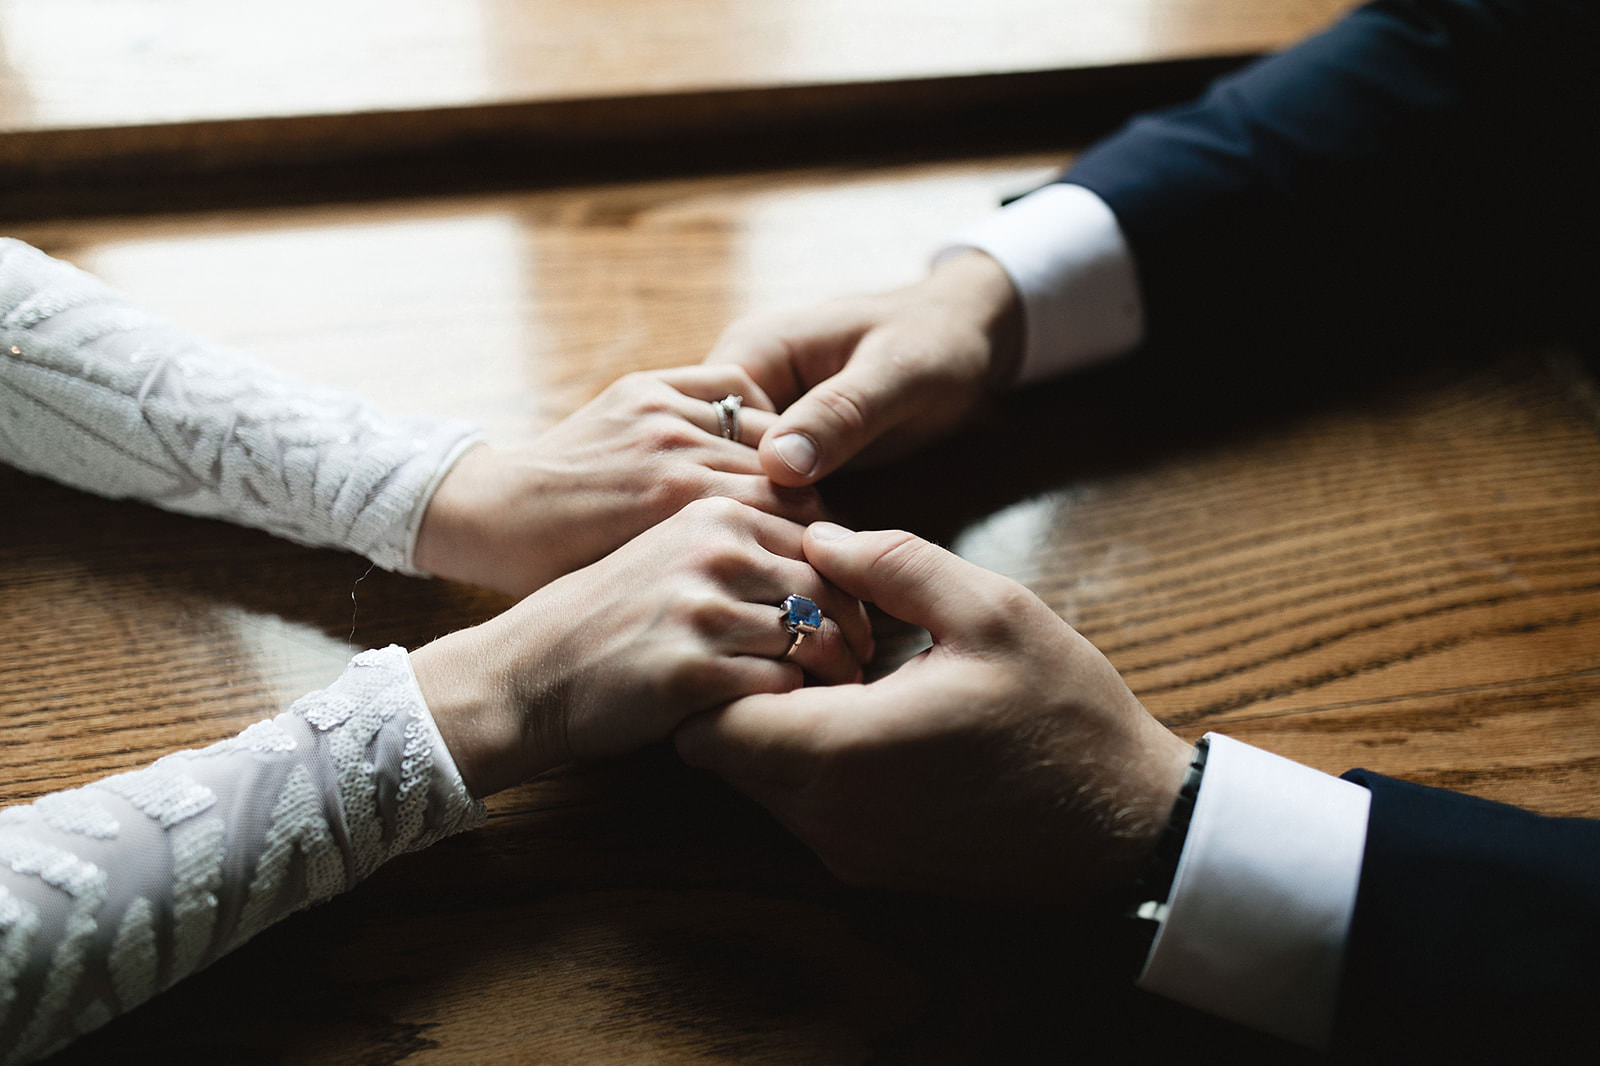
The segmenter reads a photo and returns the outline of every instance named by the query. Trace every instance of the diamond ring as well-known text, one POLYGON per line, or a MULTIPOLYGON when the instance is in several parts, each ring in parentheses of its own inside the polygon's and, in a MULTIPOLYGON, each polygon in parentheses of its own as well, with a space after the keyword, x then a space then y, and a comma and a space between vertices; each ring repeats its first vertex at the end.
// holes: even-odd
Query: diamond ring
POLYGON ((780 605, 781 617, 786 629, 793 637, 792 642, 781 658, 788 659, 801 644, 807 635, 819 632, 823 619, 822 612, 816 603, 806 597, 791 593, 780 605))
POLYGON ((724 438, 735 441, 739 440, 739 414, 742 404, 742 396, 730 394, 720 400, 711 402, 717 416, 720 434, 724 438))

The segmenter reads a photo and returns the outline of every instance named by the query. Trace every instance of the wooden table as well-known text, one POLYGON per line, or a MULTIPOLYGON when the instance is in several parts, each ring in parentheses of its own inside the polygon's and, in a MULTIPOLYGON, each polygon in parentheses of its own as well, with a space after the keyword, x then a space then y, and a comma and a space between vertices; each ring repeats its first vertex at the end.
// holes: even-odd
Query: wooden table
MULTIPOLYGON (((1526 351, 1466 362, 1446 350, 1376 376, 1328 369, 1315 380, 1264 380, 1209 366, 1178 374, 1130 361, 1022 394, 970 432, 891 468, 842 476, 828 496, 856 525, 912 527, 1027 583, 1109 654, 1150 708, 1189 738, 1215 728, 1335 773, 1357 765, 1557 813, 1600 816, 1600 392, 1593 365, 1566 351, 1526 351)), ((392 864, 355 892, 272 930, 235 955, 65 1053, 61 1062, 427 1063, 500 1062, 950 1063, 1168 1060, 1206 1039, 1243 1061, 1284 1062, 1287 1050, 1108 981, 1098 923, 1051 912, 888 898, 843 889, 759 810, 658 751, 610 767, 562 771, 493 799, 485 828, 392 864)), ((33 219, 11 232, 82 265, 183 323, 312 378, 364 391, 391 409, 475 417, 497 439, 536 433, 628 370, 697 361, 733 315, 911 280, 944 235, 1062 164, 1061 152, 963 156, 956 146, 941 156, 425 196, 33 219)), ((412 646, 498 611, 505 601, 473 589, 370 572, 365 560, 80 494, 0 468, 0 802, 22 801, 226 736, 334 677, 353 649, 396 642, 412 646)))
POLYGON ((462 187, 464 181, 512 186, 785 159, 848 159, 891 143, 924 145, 1050 129, 1058 146, 1068 127, 1085 136, 1136 108, 1187 95, 1217 71, 1305 35, 1355 4, 1355 0, 783 0, 286 0, 249 9, 194 0, 0 0, 0 196, 10 217, 291 197, 322 200, 462 187))

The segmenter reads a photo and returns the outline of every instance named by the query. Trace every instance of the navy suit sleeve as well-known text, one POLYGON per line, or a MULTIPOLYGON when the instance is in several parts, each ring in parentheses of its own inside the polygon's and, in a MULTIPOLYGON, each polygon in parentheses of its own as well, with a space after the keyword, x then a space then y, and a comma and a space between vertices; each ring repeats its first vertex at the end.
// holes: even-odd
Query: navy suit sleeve
POLYGON ((1372 800, 1364 860, 1346 955, 1334 1036, 1336 1051, 1382 1050, 1385 1056, 1404 1054, 1418 1058, 1517 1061, 1536 1051, 1568 1052, 1597 1045, 1592 1009, 1600 996, 1600 821, 1544 817, 1516 808, 1356 770, 1343 776, 1371 790, 1372 800))
POLYGON ((1485 329, 1571 335, 1573 309, 1590 303, 1578 285, 1592 283, 1600 160, 1595 114, 1600 102, 1600 5, 1590 0, 1382 0, 1354 12, 1322 34, 1220 80, 1194 103, 1140 118, 1086 152, 1064 178, 1096 192, 1116 213, 1137 262, 1151 344, 1192 346, 1206 341, 1280 350, 1283 346, 1436 336, 1446 326, 1478 338, 1485 329))

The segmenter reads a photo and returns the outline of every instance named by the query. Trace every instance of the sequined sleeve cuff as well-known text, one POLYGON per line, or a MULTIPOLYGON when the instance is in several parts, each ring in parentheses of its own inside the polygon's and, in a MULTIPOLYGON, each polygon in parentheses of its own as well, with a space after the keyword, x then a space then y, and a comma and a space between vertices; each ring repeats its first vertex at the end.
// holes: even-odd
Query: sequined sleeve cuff
POLYGON ((0 1050, 0 1061, 25 1062, 41 1057, 223 956, 281 918, 352 887, 390 858, 482 823, 485 809, 470 796, 422 698, 404 649, 391 647, 358 655, 335 683, 298 701, 290 710, 211 747, 169 755, 149 766, 0 812, 0 1050))
POLYGON ((0 461, 102 496, 139 499, 170 510, 246 524, 307 545, 340 547, 363 554, 385 568, 415 574, 414 540, 433 492, 455 461, 478 438, 474 426, 458 421, 386 415, 361 397, 296 380, 235 351, 207 342, 134 305, 93 277, 14 239, 0 244, 0 461))

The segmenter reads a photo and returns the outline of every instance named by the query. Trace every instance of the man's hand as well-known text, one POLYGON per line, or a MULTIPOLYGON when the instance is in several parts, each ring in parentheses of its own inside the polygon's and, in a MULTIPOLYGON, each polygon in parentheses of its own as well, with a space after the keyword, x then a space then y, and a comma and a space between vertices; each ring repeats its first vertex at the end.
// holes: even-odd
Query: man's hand
POLYGON ((854 532, 821 522, 808 529, 803 546, 808 561, 837 588, 931 631, 934 646, 880 681, 748 696, 686 721, 674 737, 688 763, 713 770, 766 806, 848 883, 994 898, 1060 901, 1084 900, 1132 876, 1157 841, 1184 775, 1191 748, 1149 716, 1105 657, 1026 589, 904 532, 854 532))
POLYGON ((413 558, 425 572, 521 596, 593 562, 698 499, 722 496, 800 523, 821 517, 815 490, 777 487, 764 475, 754 446, 775 419, 771 401, 749 375, 736 366, 700 366, 628 375, 529 444, 515 448, 476 447, 460 458, 435 491, 420 529, 413 558), (732 393, 743 397, 739 441, 723 440, 712 402, 732 393))
POLYGON ((982 252, 967 249, 944 258, 921 283, 882 295, 845 298, 812 310, 748 318, 729 326, 708 356, 707 363, 740 365, 771 395, 781 415, 760 442, 761 467, 775 483, 790 486, 810 485, 878 441, 885 451, 902 450, 940 434, 965 418, 987 392, 1011 379, 1021 354, 1021 302, 1001 265, 982 252))

